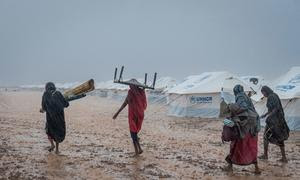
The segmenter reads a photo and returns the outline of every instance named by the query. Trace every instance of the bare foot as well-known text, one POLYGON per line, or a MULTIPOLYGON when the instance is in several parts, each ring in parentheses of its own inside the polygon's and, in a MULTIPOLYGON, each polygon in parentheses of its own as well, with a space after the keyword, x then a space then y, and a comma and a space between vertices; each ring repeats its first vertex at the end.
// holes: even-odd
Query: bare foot
POLYGON ((264 155, 262 155, 258 157, 259 159, 266 160, 268 159, 268 156, 264 155))
POLYGON ((285 158, 283 158, 279 160, 280 162, 284 163, 288 163, 288 160, 285 158))
POLYGON ((139 157, 139 154, 138 153, 134 153, 136 154, 132 155, 132 159, 133 158, 139 157))
POLYGON ((49 152, 52 152, 54 150, 55 146, 50 146, 48 149, 49 152))
POLYGON ((138 154, 142 154, 143 152, 143 150, 140 150, 138 154))
POLYGON ((228 165, 224 167, 223 166, 222 170, 227 172, 232 173, 233 171, 232 165, 228 165))
POLYGON ((261 170, 259 168, 255 168, 255 172, 254 172, 256 175, 260 175, 261 174, 261 170))

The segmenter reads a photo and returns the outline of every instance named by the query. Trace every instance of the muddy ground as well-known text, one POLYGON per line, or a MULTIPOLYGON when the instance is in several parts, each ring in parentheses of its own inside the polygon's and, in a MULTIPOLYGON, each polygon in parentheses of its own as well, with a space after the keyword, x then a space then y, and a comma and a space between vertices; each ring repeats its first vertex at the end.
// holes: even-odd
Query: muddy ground
MULTIPOLYGON (((46 150, 49 145, 44 129, 45 123, 45 114, 39 113, 42 92, 0 92, 0 179, 229 179, 298 179, 300 175, 300 132, 292 132, 289 139, 286 143, 286 150, 289 161, 286 165, 277 161, 281 158, 279 148, 273 145, 270 146, 270 159, 266 161, 259 161, 259 165, 262 170, 262 175, 254 175, 254 166, 234 166, 234 174, 228 174, 221 169, 226 165, 224 159, 229 150, 229 143, 222 144, 220 137, 222 126, 222 121, 217 119, 181 118, 170 117, 166 116, 166 107, 161 105, 149 104, 140 136, 144 153, 138 157, 133 157, 133 149, 128 128, 127 117, 127 109, 121 113, 117 120, 112 120, 113 113, 119 108, 121 102, 93 96, 89 96, 80 100, 74 101, 66 111, 67 134, 65 140, 60 147, 61 154, 50 153, 46 150)), ((260 133, 259 142, 259 154, 262 154, 262 133, 260 133)))

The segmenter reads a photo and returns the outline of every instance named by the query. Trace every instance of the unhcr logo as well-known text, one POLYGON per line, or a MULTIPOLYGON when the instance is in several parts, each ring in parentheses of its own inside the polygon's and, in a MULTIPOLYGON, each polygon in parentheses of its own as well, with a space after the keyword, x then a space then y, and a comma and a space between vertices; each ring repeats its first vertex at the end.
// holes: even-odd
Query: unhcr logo
POLYGON ((190 103, 193 104, 203 104, 212 103, 212 97, 210 96, 204 96, 206 97, 198 96, 193 96, 191 97, 190 98, 190 103))

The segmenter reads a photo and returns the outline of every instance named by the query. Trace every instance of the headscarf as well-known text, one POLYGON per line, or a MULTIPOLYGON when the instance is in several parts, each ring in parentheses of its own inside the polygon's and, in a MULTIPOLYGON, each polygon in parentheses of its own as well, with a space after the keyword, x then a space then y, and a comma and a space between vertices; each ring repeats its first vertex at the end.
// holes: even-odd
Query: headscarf
POLYGON ((264 86, 261 88, 261 92, 265 92, 267 96, 267 97, 272 94, 274 93, 272 89, 271 88, 267 86, 264 86))
POLYGON ((240 126, 240 133, 241 137, 245 137, 243 136, 248 132, 250 132, 252 136, 255 136, 259 130, 258 123, 259 119, 257 118, 259 117, 256 111, 251 99, 244 91, 244 90, 243 86, 238 84, 238 85, 235 86, 233 90, 235 95, 235 99, 236 101, 235 105, 239 105, 237 107, 233 106, 230 107, 233 112, 236 108, 244 110, 243 112, 237 115, 238 116, 245 116, 247 117, 247 121, 243 121, 239 124, 240 126))
POLYGON ((234 94, 235 94, 235 98, 236 102, 240 107, 248 110, 253 110, 251 111, 256 112, 255 108, 252 102, 252 101, 249 96, 247 96, 242 85, 239 84, 235 86, 233 90, 234 94))
POLYGON ((49 82, 47 83, 46 83, 45 87, 45 91, 49 93, 53 93, 56 89, 55 84, 53 82, 49 82))
POLYGON ((242 85, 239 84, 235 86, 233 90, 235 96, 236 96, 240 93, 244 93, 244 89, 242 85))
POLYGON ((134 100, 128 103, 130 104, 128 105, 131 105, 131 102, 133 102, 134 105, 137 106, 143 110, 145 110, 147 106, 147 101, 145 93, 145 90, 135 85, 130 85, 130 90, 129 88, 128 94, 130 98, 130 100, 134 100))
POLYGON ((130 88, 128 92, 128 107, 129 105, 128 111, 128 115, 130 131, 133 132, 137 133, 140 131, 144 117, 144 112, 147 106, 147 101, 146 97, 145 90, 135 85, 130 85, 130 88))

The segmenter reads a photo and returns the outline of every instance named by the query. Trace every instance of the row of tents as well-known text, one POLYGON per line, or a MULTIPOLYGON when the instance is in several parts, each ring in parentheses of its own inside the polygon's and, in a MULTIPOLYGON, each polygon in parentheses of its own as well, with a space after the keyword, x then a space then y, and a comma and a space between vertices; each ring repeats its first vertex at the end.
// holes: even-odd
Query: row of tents
MULTIPOLYGON (((240 77, 232 73, 226 71, 216 72, 205 72, 199 75, 188 76, 182 81, 177 81, 176 79, 169 77, 162 77, 157 80, 155 90, 151 90, 147 91, 148 102, 160 104, 167 106, 168 111, 168 115, 180 117, 190 117, 211 118, 215 118, 219 117, 220 111, 220 104, 223 100, 227 103, 234 103, 233 87, 238 84, 241 84, 246 92, 250 94, 257 111, 260 115, 266 112, 266 100, 262 95, 260 90, 263 85, 268 85, 279 95, 284 109, 287 122, 291 130, 300 130, 300 67, 292 67, 288 72, 271 82, 266 82, 262 77, 256 76, 248 76, 240 77)), ((125 99, 129 87, 125 85, 115 83, 112 80, 104 82, 96 83, 95 91, 91 92, 92 95, 123 101, 125 99)), ((79 81, 74 83, 56 83, 56 85, 60 90, 65 90, 81 84, 79 81)), ((44 89, 44 85, 30 85, 28 86, 22 86, 22 88, 38 89, 40 90, 44 89)), ((143 82, 143 79, 138 79, 139 82, 143 82)))
MULTIPOLYGON (((223 100, 227 103, 234 103, 234 96, 232 90, 236 84, 241 84, 246 92, 250 94, 254 104, 259 114, 262 114, 266 112, 266 100, 259 91, 264 84, 270 86, 280 97, 284 108, 287 122, 291 130, 300 130, 300 67, 293 67, 288 72, 272 82, 266 82, 262 77, 256 76, 248 76, 240 77, 227 71, 215 72, 205 72, 199 75, 189 76, 180 82, 170 77, 163 77, 159 79, 156 84, 156 89, 147 92, 148 101, 151 103, 157 103, 166 105, 168 110, 168 115, 182 117, 218 118, 220 111, 220 104, 223 100)), ((113 83, 111 80, 106 82, 98 83, 94 94, 104 97, 120 100, 124 100, 128 90, 128 86, 113 83)), ((137 79, 141 82, 144 80, 137 79)))

